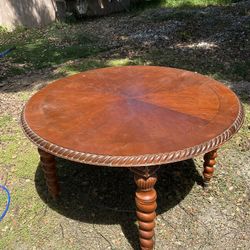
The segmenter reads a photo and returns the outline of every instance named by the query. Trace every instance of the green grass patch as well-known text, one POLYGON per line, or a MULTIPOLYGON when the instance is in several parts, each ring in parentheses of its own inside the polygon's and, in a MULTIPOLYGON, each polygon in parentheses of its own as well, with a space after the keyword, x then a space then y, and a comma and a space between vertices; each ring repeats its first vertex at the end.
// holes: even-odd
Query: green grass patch
POLYGON ((13 51, 1 60, 5 69, 4 74, 0 78, 1 81, 7 77, 24 73, 34 69, 40 69, 58 65, 74 59, 85 58, 96 55, 101 52, 107 49, 98 45, 98 38, 84 32, 76 26, 67 24, 54 24, 49 27, 42 29, 18 29, 11 32, 2 32, 0 38, 0 52, 15 46, 17 49, 13 51))
POLYGON ((5 143, 4 147, 0 147, 0 154, 1 156, 0 161, 0 165, 6 166, 10 165, 14 166, 14 169, 15 175, 21 178, 28 178, 33 179, 34 174, 35 170, 38 165, 39 161, 39 157, 35 147, 31 144, 29 142, 24 136, 18 123, 11 118, 13 117, 8 116, 0 117, 0 129, 2 126, 4 133, 0 133, 0 141, 5 143))
POLYGON ((3 115, 5 116, 1 116, 0 119, 0 128, 3 128, 9 125, 12 121, 12 117, 9 115, 3 115))
POLYGON ((15 160, 15 167, 16 165, 14 172, 17 177, 24 178, 34 179, 34 177, 35 171, 39 163, 39 156, 37 151, 36 148, 29 143, 29 144, 25 149, 20 152, 15 160))
POLYGON ((61 66, 58 70, 60 72, 58 73, 65 76, 70 75, 71 75, 84 71, 97 68, 105 67, 105 63, 103 61, 96 59, 86 59, 78 63, 70 64, 61 66))
POLYGON ((103 60, 97 59, 84 59, 79 63, 74 63, 66 65, 61 66, 58 70, 60 76, 66 76, 71 75, 82 72, 88 70, 99 68, 110 67, 122 66, 135 65, 142 65, 146 63, 140 58, 135 58, 131 59, 127 58, 120 58, 118 59, 103 60))
POLYGON ((17 94, 19 99, 22 101, 27 102, 25 101, 29 101, 27 100, 31 97, 31 93, 27 91, 20 91, 22 92, 18 92, 18 94, 17 94))
POLYGON ((162 6, 167 7, 189 7, 200 6, 204 7, 211 5, 216 5, 218 6, 223 5, 227 5, 232 3, 236 1, 228 0, 163 0, 159 2, 161 2, 162 6))
POLYGON ((10 249, 15 249, 21 246, 19 245, 25 246, 29 246, 36 243, 39 239, 35 236, 39 230, 44 237, 48 237, 50 233, 50 228, 48 224, 46 227, 39 227, 38 223, 43 223, 43 220, 35 220, 33 219, 44 214, 43 213, 44 203, 41 201, 36 192, 36 189, 33 182, 26 182, 21 184, 17 178, 16 183, 11 183, 8 187, 10 191, 11 195, 11 201, 10 208, 5 218, 1 223, 0 238, 0 249, 6 249, 6 245, 10 249))
POLYGON ((138 6, 141 8, 150 7, 154 7, 158 6, 170 8, 181 8, 200 7, 204 7, 212 5, 215 6, 221 6, 228 5, 232 3, 237 2, 237 0, 150 0, 139 4, 138 6))

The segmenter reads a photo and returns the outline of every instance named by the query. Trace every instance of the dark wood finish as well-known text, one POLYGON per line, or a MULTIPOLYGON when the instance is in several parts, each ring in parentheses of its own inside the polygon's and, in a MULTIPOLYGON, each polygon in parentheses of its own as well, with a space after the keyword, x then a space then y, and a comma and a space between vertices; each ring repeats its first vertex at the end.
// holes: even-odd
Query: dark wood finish
POLYGON ((116 167, 128 167, 133 171, 137 189, 135 197, 139 227, 140 244, 142 249, 152 249, 154 244, 153 238, 154 234, 156 201, 157 196, 154 187, 157 179, 156 175, 157 165, 184 160, 205 153, 204 174, 205 184, 211 179, 216 155, 216 149, 228 140, 238 131, 242 124, 244 115, 242 107, 236 95, 229 89, 213 79, 192 72, 171 68, 147 66, 129 66, 122 67, 99 69, 85 72, 59 80, 42 89, 29 100, 22 113, 21 120, 23 130, 27 137, 38 146, 49 191, 53 197, 57 197, 59 193, 59 186, 57 180, 54 156, 89 164, 116 167))
POLYGON ((191 158, 197 155, 211 151, 230 139, 233 134, 237 132, 243 121, 243 111, 239 100, 231 90, 213 79, 192 72, 171 68, 147 66, 129 66, 122 67, 99 69, 85 72, 59 80, 47 86, 33 96, 25 106, 22 116, 22 126, 27 136, 40 148, 54 155, 74 161, 96 165, 131 167, 155 165, 178 161, 191 158))
POLYGON ((217 156, 217 149, 214 150, 205 154, 204 157, 204 169, 203 173, 204 179, 204 186, 207 187, 209 183, 211 178, 212 178, 214 170, 214 166, 216 162, 215 159, 217 156))
POLYGON ((46 181, 46 182, 48 189, 50 195, 55 199, 59 196, 60 190, 60 188, 58 182, 56 171, 56 164, 55 157, 52 155, 38 148, 38 151, 40 155, 41 166, 43 170, 46 181))
POLYGON ((157 176, 156 173, 157 167, 147 167, 143 168, 130 168, 134 173, 134 178, 137 188, 135 196, 136 208, 136 213, 138 221, 139 227, 139 234, 140 246, 142 250, 149 250, 153 249, 154 245, 154 239, 153 241, 154 233, 155 221, 156 213, 155 211, 157 207, 156 198, 157 200, 157 194, 154 188, 154 186, 157 180, 157 176))

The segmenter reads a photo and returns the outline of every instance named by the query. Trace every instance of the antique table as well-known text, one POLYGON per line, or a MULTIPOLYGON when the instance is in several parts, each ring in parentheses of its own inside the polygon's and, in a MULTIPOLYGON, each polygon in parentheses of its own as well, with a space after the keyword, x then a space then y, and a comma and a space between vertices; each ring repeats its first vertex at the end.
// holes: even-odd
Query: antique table
POLYGON ((204 154, 204 183, 208 183, 212 176, 218 147, 231 138, 233 134, 237 132, 243 121, 243 109, 236 95, 229 89, 220 83, 210 78, 191 72, 172 68, 148 66, 126 66, 92 70, 58 80, 42 89, 31 98, 24 108, 21 119, 23 129, 26 135, 33 143, 37 145, 49 192, 54 198, 60 194, 56 174, 55 156, 78 162, 90 164, 97 166, 125 167, 134 172, 134 179, 137 186, 135 197, 139 227, 140 245, 142 249, 152 249, 154 244, 153 237, 154 236, 156 200, 157 195, 154 186, 157 180, 156 172, 160 165, 192 158, 200 154, 204 154))

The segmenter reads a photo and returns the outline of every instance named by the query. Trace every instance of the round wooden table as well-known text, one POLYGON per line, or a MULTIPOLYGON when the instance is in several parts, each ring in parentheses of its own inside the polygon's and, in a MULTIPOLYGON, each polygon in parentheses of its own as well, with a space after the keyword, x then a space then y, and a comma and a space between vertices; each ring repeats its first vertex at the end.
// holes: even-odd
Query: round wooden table
POLYGON ((241 127, 243 120, 243 109, 236 95, 229 89, 222 84, 212 79, 196 73, 172 68, 149 66, 129 66, 125 67, 116 67, 92 70, 58 80, 42 89, 31 98, 24 108, 21 119, 23 130, 26 135, 38 148, 49 192, 54 197, 59 196, 59 187, 56 175, 55 156, 78 162, 90 164, 97 166, 125 167, 134 172, 134 177, 137 187, 135 198, 139 228, 140 245, 142 249, 152 249, 154 244, 153 238, 154 234, 156 201, 157 196, 154 186, 157 180, 156 172, 160 165, 192 158, 200 154, 204 154, 204 183, 208 183, 212 176, 218 147, 227 141, 241 127))

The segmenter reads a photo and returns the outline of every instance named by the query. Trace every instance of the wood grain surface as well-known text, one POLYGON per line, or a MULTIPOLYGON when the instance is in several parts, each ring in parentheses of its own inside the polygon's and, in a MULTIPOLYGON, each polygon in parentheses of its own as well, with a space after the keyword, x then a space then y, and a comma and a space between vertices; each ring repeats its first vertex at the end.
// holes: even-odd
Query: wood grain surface
POLYGON ((167 163, 191 158, 199 154, 211 151, 227 141, 240 127, 243 121, 243 112, 242 107, 236 95, 229 89, 222 84, 212 79, 199 74, 179 69, 153 66, 128 66, 126 67, 115 67, 92 70, 58 80, 42 89, 29 100, 22 113, 22 126, 25 133, 32 142, 45 151, 57 156, 75 161, 97 165, 129 167, 134 166, 146 166, 167 163))

